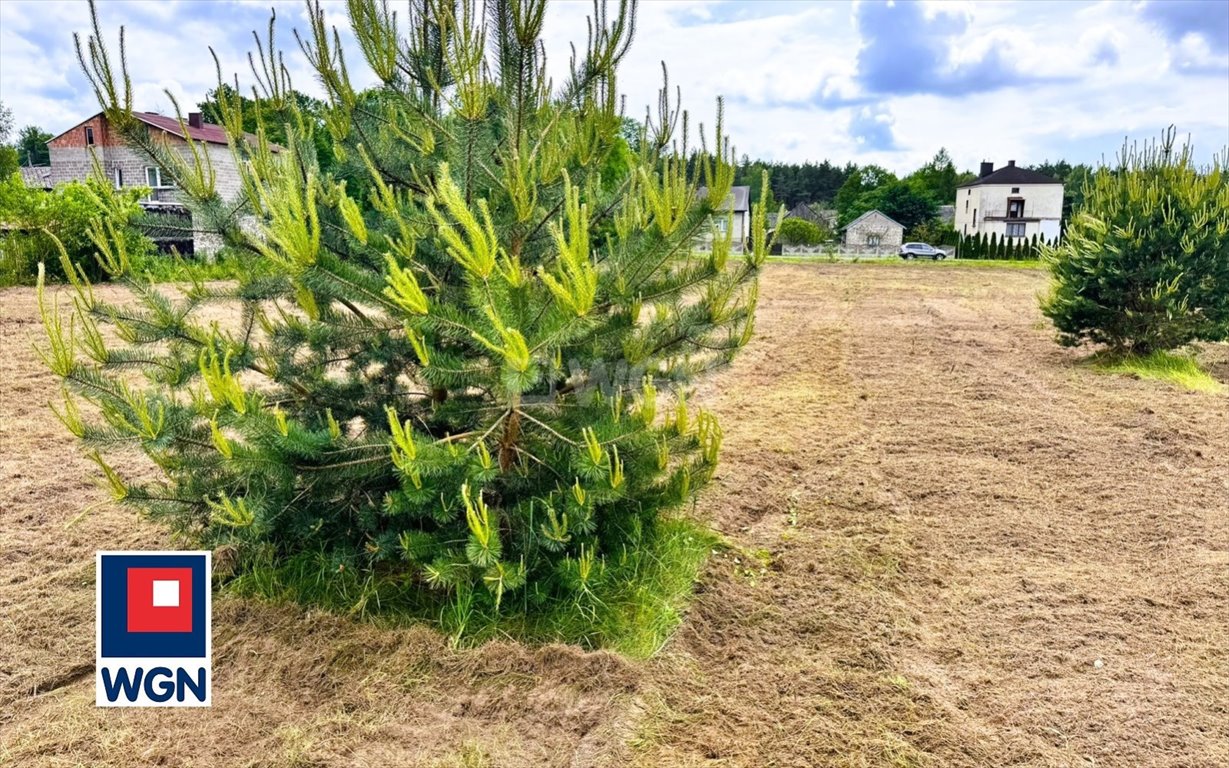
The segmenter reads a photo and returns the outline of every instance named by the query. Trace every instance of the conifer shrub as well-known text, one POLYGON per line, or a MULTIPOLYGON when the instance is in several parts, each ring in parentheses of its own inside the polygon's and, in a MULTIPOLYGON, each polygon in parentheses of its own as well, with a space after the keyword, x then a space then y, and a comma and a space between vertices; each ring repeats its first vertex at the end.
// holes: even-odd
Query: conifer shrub
POLYGON ((782 219, 776 233, 776 239, 787 245, 818 245, 825 240, 825 231, 815 223, 807 220, 795 217, 782 219))
POLYGON ((1229 151, 1223 151, 1208 168, 1196 168, 1190 145, 1176 146, 1172 127, 1158 140, 1142 147, 1124 146, 1116 166, 1100 168, 1084 187, 1084 209, 1069 223, 1062 243, 1043 248, 1043 257, 1053 277, 1053 289, 1042 301, 1042 311, 1055 323, 1061 344, 1073 346, 1086 342, 1105 345, 1112 353, 1144 356, 1199 340, 1215 341, 1229 338, 1229 178, 1224 171, 1229 151))
MULTIPOLYGON (((243 176, 240 200, 220 199, 204 152, 173 153, 130 118, 131 95, 124 72, 114 70, 96 21, 81 58, 112 124, 173 174, 198 216, 261 269, 229 286, 194 284, 176 298, 131 277, 122 247, 111 247, 99 258, 140 300, 135 307, 104 302, 78 274, 70 323, 44 299, 48 365, 66 384, 58 416, 88 447, 115 499, 143 511, 193 542, 224 551, 242 583, 256 590, 356 610, 397 609, 434 619, 459 636, 505 633, 650 651, 660 643, 714 538, 681 512, 712 477, 723 437, 715 416, 687 401, 688 382, 728 361, 751 337, 757 275, 767 253, 764 205, 755 206, 750 247, 737 256, 715 226, 711 251, 693 248, 733 183, 733 154, 717 108, 716 131, 696 147, 688 141, 688 120, 663 89, 655 118, 645 120, 637 154, 623 141, 615 74, 634 33, 635 4, 622 3, 614 15, 597 6, 589 39, 559 89, 546 79, 540 38, 545 2, 491 2, 482 17, 470 3, 413 2, 408 26, 399 26, 383 2, 352 0, 347 6, 363 56, 381 82, 372 91, 356 92, 318 3, 300 43, 329 95, 323 116, 338 160, 333 174, 319 171, 311 128, 287 99, 286 146, 243 134, 243 102, 221 98, 220 113, 243 176), (163 471, 145 483, 109 452, 136 445, 163 471), (231 323, 206 322, 198 309, 233 309, 231 323), (127 347, 104 344, 101 326, 111 326, 127 347), (97 405, 100 421, 84 418, 81 400, 97 405)), ((292 91, 270 27, 256 60, 261 99, 277 101, 292 91)))

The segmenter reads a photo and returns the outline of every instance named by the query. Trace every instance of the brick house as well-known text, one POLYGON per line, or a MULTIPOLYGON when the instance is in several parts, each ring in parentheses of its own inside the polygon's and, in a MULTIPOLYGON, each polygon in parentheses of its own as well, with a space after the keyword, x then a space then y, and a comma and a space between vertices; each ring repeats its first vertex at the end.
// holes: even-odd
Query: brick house
MULTIPOLYGON (((188 215, 183 196, 170 178, 142 152, 127 145, 119 134, 111 129, 104 114, 98 113, 48 141, 51 165, 38 167, 22 167, 21 174, 27 185, 48 188, 71 181, 84 181, 94 169, 91 153, 95 154, 104 172, 117 188, 147 187, 152 191, 142 204, 146 209, 188 215)), ((242 186, 237 166, 229 148, 226 132, 222 126, 204 122, 201 112, 188 113, 187 134, 208 157, 215 175, 216 190, 223 200, 232 200, 239 196, 242 186)), ((190 160, 191 154, 178 119, 149 112, 133 112, 134 116, 166 141, 170 147, 190 160)), ((214 233, 192 229, 192 250, 198 254, 211 254, 222 245, 214 233)))

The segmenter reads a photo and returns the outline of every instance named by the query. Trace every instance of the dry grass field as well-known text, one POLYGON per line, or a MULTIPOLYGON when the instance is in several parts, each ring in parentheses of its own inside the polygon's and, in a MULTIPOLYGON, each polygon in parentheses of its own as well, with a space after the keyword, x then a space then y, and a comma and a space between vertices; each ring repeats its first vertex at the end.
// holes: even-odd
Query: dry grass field
MULTIPOLYGON (((104 502, 90 465, 46 408, 56 389, 30 347, 39 336, 32 290, 0 290, 0 765, 223 766, 1229 766, 1229 395, 1185 392, 1166 384, 1098 373, 1055 344, 1035 305, 1046 278, 1035 270, 900 265, 771 265, 763 280, 757 337, 732 368, 702 385, 699 398, 721 415, 726 434, 722 468, 696 509, 732 543, 706 567, 698 596, 670 645, 647 663, 559 646, 532 648, 501 642, 459 651, 426 627, 389 628, 305 609, 219 596, 214 609, 214 708, 109 710, 93 707, 93 550, 172 547, 162 530, 104 502)), ((1229 381, 1229 349, 1205 348, 1205 362, 1222 381, 1229 381)))

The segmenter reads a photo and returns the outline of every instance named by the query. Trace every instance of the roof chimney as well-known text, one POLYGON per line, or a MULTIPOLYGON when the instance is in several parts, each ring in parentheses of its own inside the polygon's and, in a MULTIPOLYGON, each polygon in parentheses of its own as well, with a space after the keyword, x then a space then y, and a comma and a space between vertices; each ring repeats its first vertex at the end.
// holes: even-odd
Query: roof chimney
POLYGON ((189 127, 198 129, 203 127, 203 117, 201 112, 190 112, 188 116, 188 123, 189 127))
POLYGON ((1015 161, 1014 159, 1008 161, 1008 167, 1014 167, 1015 165, 1015 161))
POLYGON ((993 173, 994 169, 993 162, 982 161, 980 167, 979 178, 983 178, 993 173))

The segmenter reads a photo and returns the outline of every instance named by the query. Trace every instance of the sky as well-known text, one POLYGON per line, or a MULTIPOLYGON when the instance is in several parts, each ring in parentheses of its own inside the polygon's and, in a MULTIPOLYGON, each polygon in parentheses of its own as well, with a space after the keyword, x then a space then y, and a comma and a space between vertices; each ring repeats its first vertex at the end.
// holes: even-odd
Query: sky
MULTIPOLYGON (((1229 0, 1027 0, 995 2, 740 0, 642 0, 637 34, 617 81, 630 116, 639 118, 656 100, 665 61, 672 93, 677 85, 693 121, 712 126, 718 95, 725 98, 727 127, 738 154, 767 160, 877 163, 900 174, 918 167, 944 146, 961 169, 975 169, 981 160, 1026 165, 1054 159, 1093 163, 1112 158, 1125 139, 1146 140, 1173 124, 1193 141, 1199 162, 1207 162, 1229 142, 1229 0)), ((277 11, 278 39, 298 90, 323 95, 291 32, 308 28, 301 0, 98 0, 101 25, 113 42, 124 25, 137 109, 172 113, 168 90, 185 106, 195 104, 218 80, 209 47, 215 49, 227 80, 237 73, 245 87, 253 82, 246 56, 253 49, 252 30, 266 30, 271 7, 277 11)), ((88 8, 83 0, 0 0, 0 100, 13 111, 17 128, 34 123, 56 135, 99 110, 76 60, 71 34, 89 32, 88 8)), ((583 48, 591 1, 561 0, 550 5, 543 35, 550 73, 559 84, 566 73, 571 41, 583 48)), ((326 19, 339 28, 356 85, 370 84, 340 0, 324 0, 326 19)))

